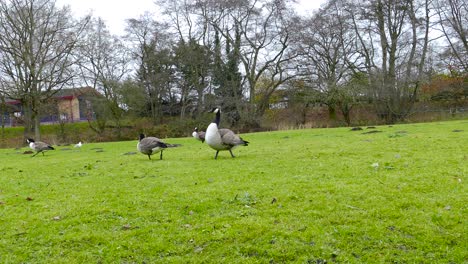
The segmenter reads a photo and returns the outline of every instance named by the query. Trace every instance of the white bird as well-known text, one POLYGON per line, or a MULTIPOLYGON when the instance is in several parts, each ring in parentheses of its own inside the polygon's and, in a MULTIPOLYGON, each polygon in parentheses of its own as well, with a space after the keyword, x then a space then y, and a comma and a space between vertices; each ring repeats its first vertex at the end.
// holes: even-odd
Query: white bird
POLYGON ((160 152, 160 160, 162 160, 163 156, 163 150, 168 147, 166 144, 159 139, 155 137, 145 137, 145 135, 140 133, 139 137, 139 141, 137 145, 137 149, 142 153, 148 155, 148 156, 151 161, 151 155, 160 152))
POLYGON ((203 144, 205 140, 205 132, 203 131, 198 131, 198 127, 195 127, 193 133, 192 131, 192 136, 196 139, 202 142, 203 144))
POLYGON ((81 148, 83 144, 82 143, 81 141, 77 143, 77 145, 76 143, 74 147, 77 148, 81 148))
POLYGON ((220 117, 221 112, 219 108, 214 108, 210 111, 216 114, 215 118, 211 124, 208 127, 205 134, 205 140, 210 147, 217 151, 215 157, 216 160, 219 152, 220 151, 228 150, 233 158, 235 157, 232 152, 232 149, 240 145, 247 146, 249 142, 244 140, 235 134, 232 130, 228 129, 219 129, 220 117))
POLYGON ((44 152, 50 150, 54 150, 54 148, 48 144, 40 141, 36 141, 30 138, 29 138, 26 140, 28 144, 29 142, 29 147, 36 152, 32 157, 33 157, 42 152, 43 156, 44 154, 44 152))

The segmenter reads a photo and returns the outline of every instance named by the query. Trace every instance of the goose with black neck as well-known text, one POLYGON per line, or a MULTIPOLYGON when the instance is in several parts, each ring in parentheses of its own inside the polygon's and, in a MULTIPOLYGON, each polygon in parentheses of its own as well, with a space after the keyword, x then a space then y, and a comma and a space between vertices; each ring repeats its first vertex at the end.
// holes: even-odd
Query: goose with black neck
POLYGON ((215 158, 216 160, 220 151, 229 151, 233 159, 235 157, 231 150, 239 146, 247 146, 249 142, 244 140, 233 132, 232 130, 224 128, 219 128, 220 121, 221 115, 221 111, 219 107, 215 107, 209 112, 215 113, 215 117, 213 121, 206 130, 205 135, 205 141, 212 149, 216 150, 215 158))

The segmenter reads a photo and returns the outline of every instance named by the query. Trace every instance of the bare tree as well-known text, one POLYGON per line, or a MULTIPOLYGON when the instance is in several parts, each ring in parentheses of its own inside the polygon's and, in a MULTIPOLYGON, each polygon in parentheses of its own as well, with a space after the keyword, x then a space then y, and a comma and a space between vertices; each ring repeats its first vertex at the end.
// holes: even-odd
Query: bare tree
POLYGON ((282 84, 294 77, 293 71, 289 68, 291 61, 296 57, 295 53, 289 52, 291 23, 291 9, 289 5, 292 1, 286 0, 273 1, 269 0, 231 1, 220 1, 198 0, 198 6, 201 13, 213 28, 221 34, 223 39, 235 44, 237 28, 241 34, 240 58, 243 75, 248 89, 244 92, 252 106, 257 106, 250 111, 250 117, 257 121, 268 107, 269 98, 282 84), (270 82, 262 82, 263 88, 259 90, 257 85, 262 78, 269 78, 270 82))
POLYGON ((364 64, 367 70, 372 97, 379 115, 390 123, 404 118, 409 114, 416 99, 418 89, 423 78, 423 70, 429 42, 429 15, 428 0, 405 0, 387 1, 378 0, 374 1, 349 1, 348 6, 355 30, 356 38, 359 42, 359 48, 364 56, 364 64))
POLYGON ((439 19, 440 28, 448 43, 448 47, 449 53, 454 60, 451 66, 453 66, 460 69, 460 71, 468 72, 468 41, 467 37, 468 33, 468 3, 464 0, 434 0, 433 5, 439 19))
POLYGON ((375 6, 374 5, 380 39, 382 60, 381 68, 382 74, 380 85, 380 92, 377 101, 381 116, 385 117, 388 122, 392 123, 397 120, 405 118, 410 112, 416 98, 422 76, 421 67, 424 63, 427 50, 429 21, 427 0, 424 1, 423 17, 417 19, 416 6, 417 1, 409 0, 394 1, 383 2, 379 0, 375 6), (419 49, 419 59, 416 61, 416 49, 419 49), (421 35, 417 32, 422 29, 422 39, 418 41, 421 35), (425 21, 425 23, 419 23, 419 21, 425 21), (419 44, 423 41, 423 45, 419 44))
POLYGON ((137 82, 144 88, 146 95, 146 100, 145 104, 148 105, 149 113, 155 123, 161 121, 163 112, 162 108, 164 97, 170 97, 170 87, 173 81, 173 66, 171 48, 172 40, 171 36, 166 32, 167 25, 156 21, 152 19, 150 14, 146 13, 136 19, 127 20, 126 35, 127 42, 131 43, 133 52, 132 56, 136 64, 136 74, 137 82))
POLYGON ((3 146, 5 137, 5 123, 6 119, 5 117, 5 113, 7 113, 6 108, 6 95, 5 90, 6 90, 4 82, 0 79, 0 123, 1 121, 0 146, 4 147, 3 146))
POLYGON ((363 60, 362 55, 357 49, 357 41, 354 36, 352 24, 352 19, 346 11, 342 1, 331 1, 311 17, 302 22, 303 27, 299 31, 298 51, 301 55, 302 59, 301 70, 312 89, 317 90, 319 98, 314 99, 328 106, 329 111, 329 115, 332 120, 336 119, 336 111, 338 107, 343 114, 345 120, 348 125, 350 124, 350 112, 357 100, 357 86, 347 84, 351 82, 355 83, 355 77, 363 66, 363 60))
POLYGON ((194 9, 196 0, 156 0, 158 6, 162 9, 162 13, 168 18, 168 24, 171 29, 170 31, 174 32, 178 39, 179 40, 187 43, 191 40, 194 40, 196 42, 203 38, 203 27, 202 27, 196 23, 196 17, 194 14, 194 9))
POLYGON ((180 114, 181 118, 185 117, 187 109, 191 106, 191 110, 196 112, 198 117, 201 115, 204 108, 205 94, 209 93, 210 81, 211 52, 210 31, 210 27, 207 21, 203 19, 203 16, 197 13, 197 0, 157 0, 158 5, 161 9, 165 19, 170 27, 170 32, 177 40, 177 44, 174 49, 175 53, 175 63, 177 67, 176 79, 177 83, 175 90, 178 90, 179 98, 180 114))
POLYGON ((23 105, 25 113, 25 134, 30 134, 33 130, 36 138, 40 138, 40 110, 42 105, 61 88, 69 83, 74 76, 72 69, 75 59, 72 54, 87 22, 88 18, 77 21, 71 19, 71 13, 69 7, 57 8, 54 0, 9 0, 0 2, 0 64, 1 78, 13 88, 6 93, 8 97, 20 100, 23 105))
POLYGON ((123 43, 119 38, 111 35, 102 19, 99 18, 92 21, 85 37, 83 39, 79 51, 80 60, 79 65, 82 79, 87 86, 92 87, 98 91, 104 96, 103 100, 94 105, 104 108, 97 113, 99 126, 95 128, 91 126, 95 131, 99 133, 103 132, 107 120, 110 119, 114 121, 117 128, 118 133, 120 133, 121 120, 123 117, 123 110, 121 106, 121 95, 120 90, 123 82, 129 72, 130 55, 123 43))

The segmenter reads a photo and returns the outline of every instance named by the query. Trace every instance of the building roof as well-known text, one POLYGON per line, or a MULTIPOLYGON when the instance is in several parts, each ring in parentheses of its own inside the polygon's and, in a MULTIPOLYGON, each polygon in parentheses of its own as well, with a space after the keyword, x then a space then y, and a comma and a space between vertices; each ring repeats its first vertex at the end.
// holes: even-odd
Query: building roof
POLYGON ((66 99, 71 99, 77 97, 86 95, 95 96, 103 96, 97 91, 91 87, 83 87, 81 88, 65 88, 58 91, 54 96, 55 98, 66 99))
MULTIPOLYGON (((58 91, 53 97, 54 98, 65 100, 69 100, 82 96, 96 96, 101 97, 102 95, 95 89, 91 87, 83 87, 81 88, 65 88, 58 91)), ((21 101, 16 99, 6 98, 4 102, 8 105, 17 105, 21 104, 21 101)))

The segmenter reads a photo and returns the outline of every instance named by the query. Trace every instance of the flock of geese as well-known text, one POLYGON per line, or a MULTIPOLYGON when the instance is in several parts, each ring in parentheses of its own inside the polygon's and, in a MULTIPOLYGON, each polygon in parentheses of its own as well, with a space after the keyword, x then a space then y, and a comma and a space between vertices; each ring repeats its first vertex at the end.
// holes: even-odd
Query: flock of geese
MULTIPOLYGON (((219 128, 221 112, 220 108, 216 107, 209 111, 215 114, 215 117, 212 123, 210 123, 205 132, 199 131, 196 126, 191 136, 203 143, 206 142, 212 149, 216 150, 215 158, 216 160, 220 151, 228 151, 233 159, 235 157, 231 150, 238 146, 247 146, 249 142, 244 140, 233 132, 232 130, 224 128, 219 128)), ((165 143, 161 140, 155 137, 147 137, 143 134, 140 134, 137 146, 138 151, 148 156, 150 160, 152 155, 160 153, 160 159, 163 160, 163 153, 164 149, 168 148, 170 144, 165 143)), ((28 138, 29 147, 36 152, 33 157, 40 153, 44 154, 47 150, 55 150, 52 146, 44 142, 36 141, 30 138, 28 138)), ((79 142, 75 147, 81 147, 83 143, 79 142)))

